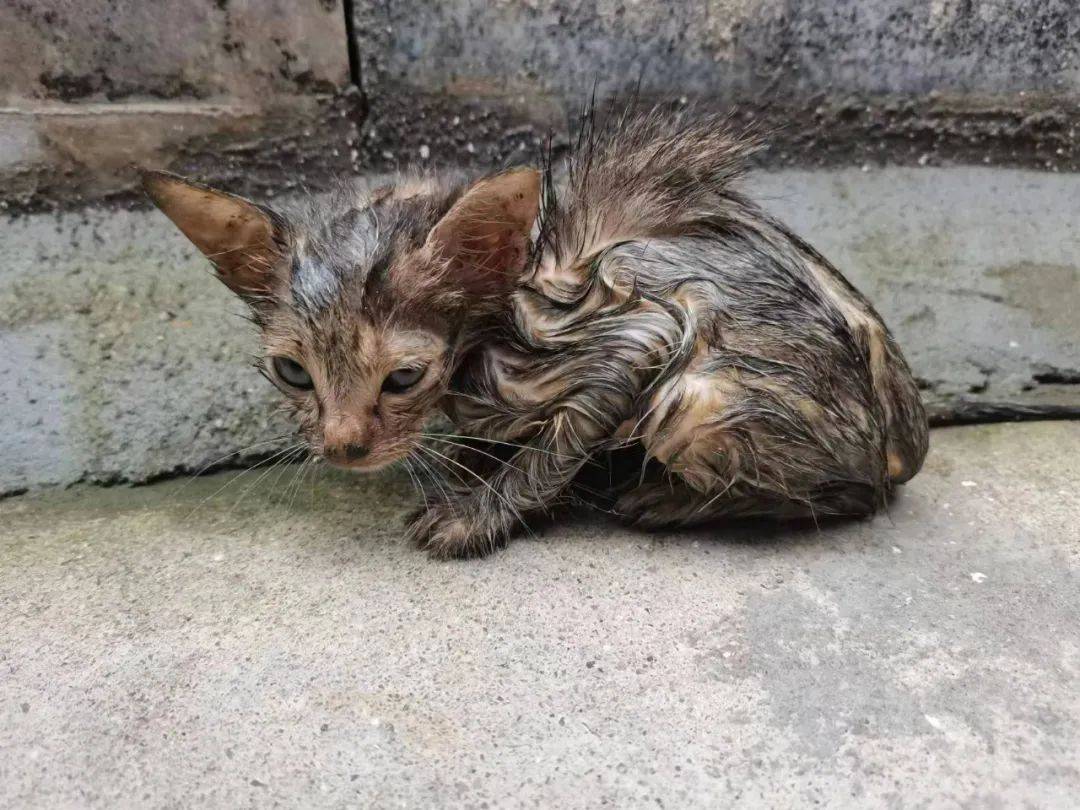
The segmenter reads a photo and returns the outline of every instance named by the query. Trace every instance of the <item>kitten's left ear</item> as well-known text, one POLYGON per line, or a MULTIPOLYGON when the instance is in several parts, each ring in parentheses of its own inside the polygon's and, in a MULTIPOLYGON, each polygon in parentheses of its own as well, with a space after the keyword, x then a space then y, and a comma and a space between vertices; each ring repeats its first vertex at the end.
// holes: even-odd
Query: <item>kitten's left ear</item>
POLYGON ((282 252, 279 242, 282 226, 270 213, 246 199, 190 182, 168 172, 146 171, 142 176, 144 188, 156 204, 215 266, 219 278, 232 290, 242 296, 263 296, 272 289, 275 269, 280 262, 282 252))
POLYGON ((435 255, 447 261, 451 280, 470 298, 485 298, 509 291, 526 263, 529 235, 539 211, 541 180, 540 172, 530 167, 505 172, 479 181, 466 191, 428 235, 426 245, 435 255))

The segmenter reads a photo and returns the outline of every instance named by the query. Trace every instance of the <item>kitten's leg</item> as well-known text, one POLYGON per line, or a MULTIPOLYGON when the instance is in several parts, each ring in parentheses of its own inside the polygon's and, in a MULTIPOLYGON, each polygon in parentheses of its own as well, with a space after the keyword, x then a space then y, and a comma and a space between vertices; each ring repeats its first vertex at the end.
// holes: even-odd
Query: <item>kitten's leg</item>
POLYGON ((470 437, 449 439, 438 436, 428 437, 427 450, 416 450, 413 455, 412 469, 421 485, 422 500, 420 505, 409 512, 404 521, 406 527, 412 525, 432 506, 450 501, 467 493, 475 486, 477 481, 493 474, 509 457, 505 446, 470 437))
POLYGON ((508 460, 488 478, 459 470, 463 478, 474 477, 475 485, 467 496, 432 504, 410 525, 409 534, 412 540, 438 558, 472 557, 485 555, 504 543, 511 530, 530 513, 547 510, 559 500, 563 491, 587 460, 594 445, 606 437, 604 426, 586 419, 571 409, 560 409, 554 413, 541 433, 508 460))
POLYGON ((475 476, 475 485, 468 496, 431 507, 410 526, 410 537, 439 558, 484 555, 503 543, 512 529, 530 513, 546 512, 557 502, 591 454, 614 436, 617 430, 634 412, 644 390, 672 365, 671 358, 688 347, 686 322, 670 309, 644 300, 630 306, 625 303, 582 323, 582 336, 566 329, 557 332, 566 346, 566 364, 557 367, 564 387, 550 402, 539 403, 529 422, 542 425, 532 439, 488 477, 475 476))

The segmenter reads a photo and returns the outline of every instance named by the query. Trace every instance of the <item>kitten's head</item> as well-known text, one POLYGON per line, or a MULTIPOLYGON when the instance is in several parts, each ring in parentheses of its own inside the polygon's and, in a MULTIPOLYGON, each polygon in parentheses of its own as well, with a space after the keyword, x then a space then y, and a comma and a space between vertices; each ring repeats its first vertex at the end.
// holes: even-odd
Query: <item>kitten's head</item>
POLYGON ((461 341, 471 322, 502 307, 527 260, 529 234, 539 209, 540 175, 532 169, 518 169, 484 178, 470 185, 429 180, 413 181, 367 194, 348 191, 293 215, 277 213, 249 201, 159 172, 145 173, 144 186, 157 205, 212 262, 219 278, 248 304, 263 336, 262 373, 288 397, 302 432, 314 450, 335 464, 370 471, 409 454, 446 390, 461 341))

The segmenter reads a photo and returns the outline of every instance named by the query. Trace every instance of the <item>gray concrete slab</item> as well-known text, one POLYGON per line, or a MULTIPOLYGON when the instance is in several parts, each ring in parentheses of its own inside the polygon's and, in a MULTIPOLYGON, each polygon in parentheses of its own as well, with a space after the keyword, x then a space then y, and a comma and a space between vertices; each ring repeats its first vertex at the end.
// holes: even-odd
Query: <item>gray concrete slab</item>
POLYGON ((687 99, 758 122, 778 146, 765 158, 770 166, 957 163, 1079 170, 1080 7, 1072 0, 716 0, 674 3, 550 0, 308 0, 190 0, 163 4, 134 0, 13 0, 0 5, 0 207, 42 211, 131 193, 137 185, 129 163, 152 163, 259 193, 273 186, 282 167, 322 190, 350 166, 379 171, 417 160, 422 148, 436 164, 463 161, 495 166, 533 151, 554 129, 556 143, 566 142, 567 121, 594 92, 600 100, 638 90, 647 100, 676 105, 687 99))
POLYGON ((1080 404, 1080 283, 1080 239, 1072 223, 1080 206, 1080 176, 997 171, 989 169, 919 170, 792 171, 761 173, 752 178, 751 192, 797 232, 825 253, 874 303, 896 335, 932 401, 957 397, 1038 402, 1045 393, 1080 404))
POLYGON ((659 536, 632 533, 595 518, 571 519, 482 561, 437 564, 403 544, 398 526, 410 499, 402 479, 326 476, 290 490, 291 471, 266 476, 248 492, 231 474, 133 489, 85 487, 0 502, 0 807, 599 807, 1076 807, 1080 779, 1080 423, 1041 423, 936 430, 929 462, 887 514, 870 521, 813 529, 732 528, 659 536))
MULTIPOLYGON (((208 275, 208 264, 158 211, 87 211, 18 217, 3 223, 4 262, 0 264, 0 376, 13 383, 0 387, 0 407, 7 428, 0 435, 0 493, 45 484, 67 484, 81 479, 139 481, 176 471, 194 470, 287 429, 272 416, 276 395, 249 365, 257 344, 234 298, 208 275)), ((1080 210, 1080 176, 1005 170, 925 169, 786 171, 754 175, 750 186, 769 208, 830 257, 870 297, 894 330, 931 398, 948 406, 958 398, 1080 405, 1080 265, 1074 213, 1080 210)))

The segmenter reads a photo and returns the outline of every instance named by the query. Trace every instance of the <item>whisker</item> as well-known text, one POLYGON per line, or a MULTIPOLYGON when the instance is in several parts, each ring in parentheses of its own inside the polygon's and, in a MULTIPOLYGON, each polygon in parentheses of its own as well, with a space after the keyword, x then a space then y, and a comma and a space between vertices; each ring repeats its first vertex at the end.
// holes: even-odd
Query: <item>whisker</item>
POLYGON ((195 480, 203 475, 206 471, 228 459, 259 447, 276 442, 294 435, 290 432, 252 443, 208 462, 196 471, 190 474, 174 494, 174 498, 184 492, 195 480))
POLYGON ((250 473, 262 466, 269 463, 280 456, 295 449, 300 444, 296 444, 281 450, 268 458, 260 461, 229 479, 228 481, 208 496, 200 501, 184 519, 189 520, 199 509, 209 501, 221 493, 226 489, 250 473))
MULTIPOLYGON (((454 477, 461 486, 468 489, 469 485, 459 472, 449 467, 445 462, 439 459, 443 459, 452 460, 448 457, 439 453, 432 448, 424 446, 418 447, 432 455, 431 462, 437 465, 439 469, 442 469, 454 477)), ((462 464, 457 466, 464 467, 462 464)))
POLYGON ((258 478, 246 487, 239 497, 226 512, 227 515, 232 514, 249 494, 269 475, 276 469, 281 466, 288 463, 298 455, 304 451, 303 445, 295 445, 290 452, 279 459, 271 466, 264 471, 258 478))
POLYGON ((416 476, 409 458, 405 457, 401 459, 403 468, 404 468, 409 476, 411 482, 418 495, 422 499, 424 498, 424 494, 422 486, 416 476))
MULTIPOLYGON (((444 487, 442 483, 441 477, 431 465, 422 456, 416 455, 412 458, 419 464, 421 468, 429 477, 441 494, 444 501, 449 506, 452 500, 444 487)), ((425 499, 427 496, 427 491, 425 490, 425 499)))
POLYGON ((449 446, 462 448, 466 450, 478 453, 516 471, 524 473, 520 468, 499 457, 475 447, 465 445, 438 437, 428 436, 431 438, 449 446))
POLYGON ((499 492, 488 482, 482 477, 464 465, 432 448, 421 445, 421 449, 442 458, 467 472, 475 478, 497 498, 502 501, 505 505, 524 527, 525 524, 524 520, 517 509, 506 496, 499 492))
MULTIPOLYGON (((280 484, 282 479, 289 468, 287 465, 282 465, 277 476, 269 487, 272 491, 277 489, 280 484)), ((286 494, 288 490, 288 487, 286 487, 286 494)))
POLYGON ((304 480, 307 475, 308 471, 314 468, 316 461, 316 457, 310 453, 301 463, 297 472, 294 476, 293 482, 287 488, 286 493, 292 491, 289 500, 288 510, 291 512, 297 496, 302 488, 304 480))
POLYGON ((558 452, 534 446, 492 439, 484 437, 470 436, 455 434, 422 434, 426 438, 439 438, 472 440, 490 444, 495 444, 557 456, 564 457, 571 457, 558 452))

